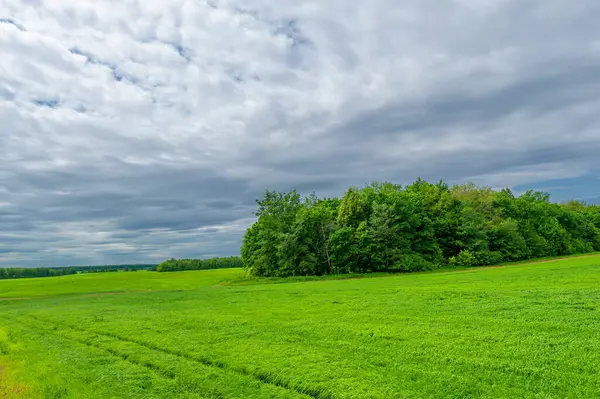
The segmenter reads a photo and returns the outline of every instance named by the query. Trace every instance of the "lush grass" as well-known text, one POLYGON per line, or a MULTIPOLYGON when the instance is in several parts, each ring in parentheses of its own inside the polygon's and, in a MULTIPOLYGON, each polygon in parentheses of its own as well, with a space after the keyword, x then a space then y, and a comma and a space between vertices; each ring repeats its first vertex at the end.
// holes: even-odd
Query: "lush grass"
POLYGON ((241 281, 245 279, 246 273, 240 269, 221 269, 217 270, 208 270, 201 273, 191 272, 175 272, 167 276, 161 273, 146 271, 110 273, 96 273, 72 275, 57 277, 5 280, 0 280, 0 299, 43 297, 52 297, 60 295, 97 294, 173 290, 187 290, 194 289, 204 286, 211 286, 223 281, 237 280, 241 281))
POLYGON ((273 280, 246 280, 239 269, 156 274, 151 272, 95 274, 0 282, 0 298, 13 298, 0 301, 0 398, 7 397, 58 398, 290 398, 519 397, 592 398, 600 396, 600 255, 532 264, 347 280, 289 281, 285 284, 264 284, 273 280))

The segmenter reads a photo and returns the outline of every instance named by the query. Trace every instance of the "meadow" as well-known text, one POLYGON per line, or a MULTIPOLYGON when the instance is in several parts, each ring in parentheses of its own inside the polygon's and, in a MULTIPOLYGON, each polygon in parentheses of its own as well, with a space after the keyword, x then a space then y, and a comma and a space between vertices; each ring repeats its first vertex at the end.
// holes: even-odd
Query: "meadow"
POLYGON ((471 397, 592 398, 600 396, 600 254, 558 260, 493 267, 356 278, 268 279, 247 277, 242 269, 228 269, 163 273, 149 272, 94 274, 0 281, 0 398, 316 398, 466 398, 471 397))

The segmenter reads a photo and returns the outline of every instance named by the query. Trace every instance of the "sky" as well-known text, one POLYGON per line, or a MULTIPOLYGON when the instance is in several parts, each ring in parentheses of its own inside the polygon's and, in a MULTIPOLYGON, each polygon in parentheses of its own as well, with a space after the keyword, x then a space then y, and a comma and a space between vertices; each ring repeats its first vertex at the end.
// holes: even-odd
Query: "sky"
POLYGON ((510 187, 517 192, 532 188, 550 192, 556 201, 575 197, 597 202, 600 197, 600 6, 599 0, 374 0, 358 3, 345 0, 139 0, 0 0, 0 266, 55 266, 93 264, 155 263, 171 257, 203 257, 237 255, 244 231, 254 220, 255 201, 267 189, 315 192, 320 196, 342 195, 347 187, 382 179, 406 185, 419 177, 456 183, 470 181, 495 188, 510 187))

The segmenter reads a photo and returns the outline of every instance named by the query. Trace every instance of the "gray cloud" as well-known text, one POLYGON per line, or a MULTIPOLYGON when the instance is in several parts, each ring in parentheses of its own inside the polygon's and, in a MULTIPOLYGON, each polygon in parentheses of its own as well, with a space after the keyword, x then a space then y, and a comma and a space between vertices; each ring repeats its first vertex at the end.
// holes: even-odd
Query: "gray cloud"
MULTIPOLYGON (((315 191, 321 195, 340 195, 348 185, 384 179, 407 183, 418 177, 519 187, 555 180, 577 182, 597 179, 600 144, 600 26, 598 1, 535 0, 525 4, 516 0, 374 1, 359 7, 340 1, 277 2, 224 0, 207 2, 105 1, 48 7, 41 1, 7 1, 0 19, 0 265, 46 265, 135 262, 157 262, 170 256, 194 257, 237 254, 244 229, 252 222, 256 199, 265 189, 315 191)), ((600 192, 572 183, 573 197, 596 198, 600 192)), ((562 199, 566 190, 555 189, 562 199)))

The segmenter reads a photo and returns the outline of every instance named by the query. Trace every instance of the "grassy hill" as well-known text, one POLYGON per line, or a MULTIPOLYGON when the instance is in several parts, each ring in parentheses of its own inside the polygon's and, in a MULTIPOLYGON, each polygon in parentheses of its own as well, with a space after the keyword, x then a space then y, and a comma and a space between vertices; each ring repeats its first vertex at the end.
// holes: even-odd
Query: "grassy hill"
POLYGON ((598 397, 600 388, 600 255, 499 267, 353 279, 315 279, 311 281, 248 279, 240 269, 158 273, 151 272, 94 274, 0 281, 0 397, 31 398, 332 398, 578 397, 598 397))

